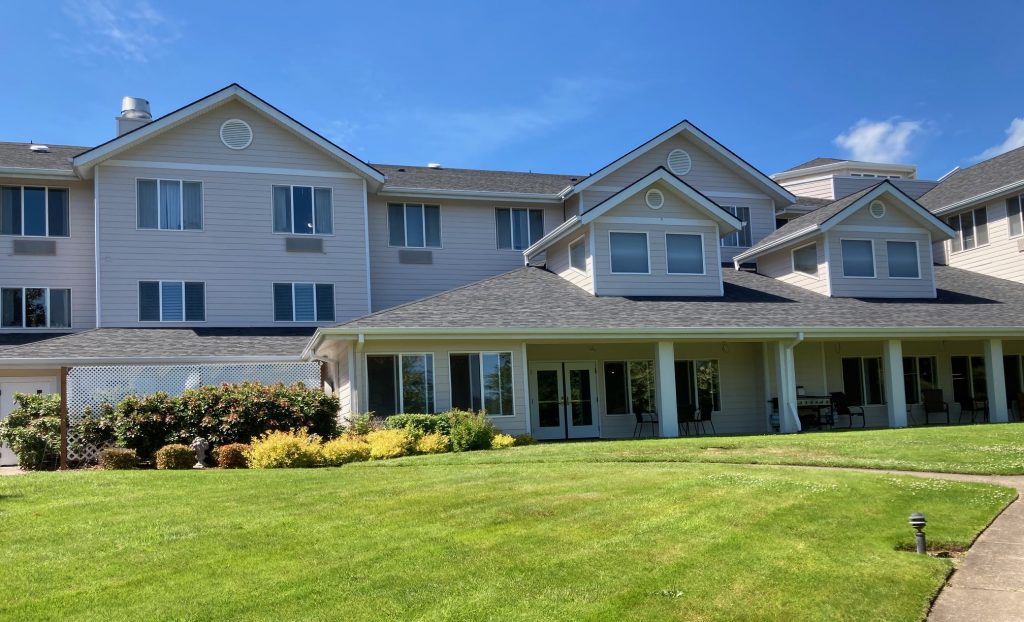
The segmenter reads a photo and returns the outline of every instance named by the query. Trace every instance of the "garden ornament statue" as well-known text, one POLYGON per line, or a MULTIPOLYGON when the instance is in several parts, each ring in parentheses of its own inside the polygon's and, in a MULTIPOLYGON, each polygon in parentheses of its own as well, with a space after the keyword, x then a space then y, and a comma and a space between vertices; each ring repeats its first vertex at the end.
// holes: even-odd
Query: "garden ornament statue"
POLYGON ((209 442, 205 439, 201 437, 196 437, 189 446, 196 454, 197 461, 193 468, 198 469, 206 468, 204 463, 207 452, 210 446, 209 442))

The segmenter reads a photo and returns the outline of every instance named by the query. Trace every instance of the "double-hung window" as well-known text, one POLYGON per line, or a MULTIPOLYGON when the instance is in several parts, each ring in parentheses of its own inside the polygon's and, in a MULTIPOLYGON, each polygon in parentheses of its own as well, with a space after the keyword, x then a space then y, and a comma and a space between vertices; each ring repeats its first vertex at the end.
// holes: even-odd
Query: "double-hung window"
POLYGON ((884 393, 882 359, 878 357, 850 357, 842 359, 842 367, 844 391, 852 405, 885 404, 884 393))
POLYGON ((609 251, 612 273, 635 274, 649 274, 648 238, 646 232, 609 232, 609 251))
POLYGON ((792 251, 793 271, 814 277, 818 277, 818 261, 817 248, 816 244, 811 244, 796 249, 792 251))
POLYGON ((291 322, 322 322, 335 321, 335 310, 334 285, 321 283, 273 283, 274 321, 291 322))
POLYGON ((954 236, 951 241, 952 253, 969 250, 981 246, 987 245, 989 241, 987 226, 987 208, 983 207, 952 216, 947 220, 954 232, 954 236))
POLYGON ((721 399, 719 365, 718 360, 676 360, 674 373, 676 382, 676 397, 678 406, 690 405, 704 414, 721 411, 721 399))
POLYGON ((24 287, 26 288, 0 288, 0 325, 4 328, 71 328, 71 289, 43 288, 24 287))
POLYGON ((1006 206, 1008 226, 1008 236, 1012 238, 1017 236, 1024 235, 1024 214, 1022 214, 1022 196, 1019 195, 1006 199, 1006 206))
POLYGON ((656 408, 655 399, 655 385, 654 362, 650 360, 637 360, 635 361, 610 361, 604 363, 604 383, 606 395, 607 414, 612 415, 621 415, 635 413, 654 412, 656 408))
POLYGON ((201 182, 163 179, 137 179, 137 228, 142 229, 181 230, 201 230, 203 226, 203 194, 201 182))
POLYGON ((667 233, 666 238, 667 272, 671 274, 704 274, 705 270, 704 261, 703 236, 699 234, 677 234, 667 233))
POLYGON ((3 186, 0 189, 0 235, 30 236, 37 237, 69 237, 69 189, 60 188, 3 186))
POLYGON ((912 241, 887 241, 886 245, 888 261, 888 275, 892 278, 902 278, 915 279, 920 278, 920 265, 917 242, 912 241))
POLYGON ((728 234, 721 239, 721 245, 725 247, 751 247, 751 241, 750 207, 738 206, 724 206, 723 209, 728 212, 741 221, 742 225, 741 229, 728 234))
POLYGON ((874 248, 872 240, 842 239, 841 247, 844 277, 867 278, 875 278, 874 248))
POLYGON ((140 281, 139 286, 139 322, 205 322, 205 284, 201 282, 163 281, 140 281))
POLYGON ((333 233, 333 214, 332 189, 324 187, 296 186, 280 186, 276 185, 272 187, 273 197, 273 230, 277 233, 284 233, 310 235, 316 234, 324 235, 333 233))
POLYGON ((513 389, 512 356, 511 352, 474 352, 472 353, 453 353, 449 355, 452 407, 472 411, 484 411, 491 416, 513 416, 513 389))
POLYGON ((376 415, 385 417, 400 413, 430 414, 434 412, 433 354, 428 353, 394 354, 367 355, 366 360, 367 369, 368 409, 376 415))
POLYGON ((441 209, 439 205, 431 205, 407 203, 388 203, 388 212, 389 245, 395 247, 420 248, 441 248, 441 209))
POLYGON ((954 400, 959 403, 986 398, 987 391, 987 380, 984 357, 980 356, 951 356, 951 364, 952 380, 954 400))
POLYGON ((937 377, 937 364, 936 357, 930 356, 919 356, 917 357, 903 357, 902 362, 903 366, 905 399, 906 404, 922 403, 922 391, 939 388, 937 377))
POLYGON ((495 209, 496 225, 497 249, 524 250, 542 238, 544 234, 544 209, 509 208, 499 208, 495 209))

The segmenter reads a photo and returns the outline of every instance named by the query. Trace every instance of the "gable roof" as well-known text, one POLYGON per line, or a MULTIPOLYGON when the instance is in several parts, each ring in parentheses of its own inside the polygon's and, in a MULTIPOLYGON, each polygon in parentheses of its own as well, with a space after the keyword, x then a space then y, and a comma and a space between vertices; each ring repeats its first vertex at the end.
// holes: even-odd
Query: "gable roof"
POLYGON ((574 216, 557 227, 524 251, 524 256, 527 260, 532 256, 542 251, 572 232, 592 222, 610 210, 659 181, 666 183, 669 187, 704 211, 723 229, 722 233, 728 233, 742 228, 742 223, 735 217, 706 196, 669 171, 662 165, 651 172, 591 207, 578 216, 574 216))
POLYGON ((239 85, 232 84, 122 135, 77 155, 73 161, 75 171, 84 178, 89 177, 95 165, 147 139, 179 125, 221 104, 231 101, 240 101, 261 112, 330 155, 357 171, 362 176, 379 184, 384 183, 384 175, 376 169, 239 85))
POLYGON ((406 190, 412 191, 431 190, 442 191, 504 193, 520 195, 531 194, 553 198, 586 177, 582 175, 567 175, 452 168, 436 168, 417 166, 382 164, 373 164, 374 167, 384 173, 386 177, 383 188, 384 192, 396 194, 406 190))
POLYGON ((828 157, 816 157, 816 158, 782 171, 783 172, 790 172, 829 164, 833 164, 842 162, 846 162, 846 160, 828 157))
POLYGON ((600 169, 575 186, 573 192, 580 192, 617 169, 676 135, 685 134, 695 139, 714 153, 722 157, 740 170, 757 185, 762 187, 769 195, 785 203, 792 203, 796 201, 796 197, 769 177, 704 132, 687 120, 683 120, 600 169))
POLYGON ((918 199, 920 203, 935 214, 942 214, 1018 188, 1024 189, 1024 147, 1020 147, 964 169, 959 169, 942 179, 939 184, 918 199))
POLYGON ((0 142, 0 173, 7 174, 50 174, 62 176, 74 176, 72 164, 73 157, 87 150, 87 147, 47 144, 48 152, 31 151, 32 143, 0 142))
POLYGON ((735 256, 734 262, 737 266, 743 261, 754 258, 771 250, 788 246, 809 237, 826 231, 836 225, 879 196, 887 193, 905 206, 927 227, 940 236, 952 237, 954 231, 908 196, 889 180, 884 180, 878 183, 793 219, 768 235, 749 249, 735 256))

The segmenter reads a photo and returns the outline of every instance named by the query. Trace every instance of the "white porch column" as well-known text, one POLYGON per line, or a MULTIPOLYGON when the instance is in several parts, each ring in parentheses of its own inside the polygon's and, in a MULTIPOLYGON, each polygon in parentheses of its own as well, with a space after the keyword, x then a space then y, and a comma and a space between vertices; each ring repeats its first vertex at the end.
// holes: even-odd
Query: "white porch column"
POLYGON ((656 393, 659 427, 659 436, 663 438, 673 438, 679 436, 675 374, 675 355, 673 342, 667 341, 661 341, 657 343, 655 363, 656 381, 656 393))
POLYGON ((1005 376, 1003 361, 1003 347, 1001 339, 989 339, 984 341, 984 351, 985 367, 989 413, 989 421, 995 423, 1003 423, 1009 421, 1006 399, 1005 376))
POLYGON ((884 388, 888 414, 888 425, 894 428, 907 427, 907 418, 906 401, 904 387, 904 374, 902 356, 902 342, 897 339, 891 339, 883 342, 883 354, 884 388))
POLYGON ((801 424, 799 419, 797 405, 794 350, 796 344, 791 342, 780 342, 775 346, 776 362, 776 371, 780 433, 796 433, 801 431, 801 424))

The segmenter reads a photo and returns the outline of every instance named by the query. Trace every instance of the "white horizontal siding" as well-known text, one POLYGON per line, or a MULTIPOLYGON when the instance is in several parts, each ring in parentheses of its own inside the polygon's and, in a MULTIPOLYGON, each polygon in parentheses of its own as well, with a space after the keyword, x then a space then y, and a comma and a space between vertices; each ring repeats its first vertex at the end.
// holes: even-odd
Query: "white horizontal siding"
MULTIPOLYGON (((0 186, 42 186, 69 189, 69 237, 27 238, 16 236, 0 236, 0 287, 33 287, 70 288, 72 292, 72 330, 95 328, 94 216, 93 185, 91 181, 48 181, 6 178, 0 180, 0 186), (56 256, 29 256, 13 254, 14 241, 19 239, 55 241, 57 250, 56 256)), ((17 329, 3 328, 1 332, 46 332, 41 329, 17 329)), ((53 329, 64 332, 68 329, 53 329)))
POLYGON ((593 293, 593 259, 590 253, 590 236, 581 232, 577 232, 554 244, 545 251, 546 263, 546 268, 589 293, 593 293), (585 253, 586 271, 582 272, 570 266, 569 255, 569 245, 578 240, 582 243, 585 253))
POLYGON ((758 273, 810 290, 823 295, 828 295, 828 284, 827 277, 828 263, 825 255, 823 237, 818 237, 815 242, 818 260, 818 276, 812 276, 802 273, 793 271, 792 254, 795 249, 806 245, 802 243, 795 246, 778 250, 764 255, 757 258, 757 269, 758 273))
MULTIPOLYGON (((842 177, 836 176, 834 180, 835 198, 841 198, 877 184, 882 180, 878 178, 862 177, 842 177)), ((889 181, 906 194, 915 200, 938 184, 937 181, 921 180, 890 179, 889 181)))
POLYGON ((807 180, 793 180, 780 182, 781 185, 793 194, 799 196, 804 196, 823 199, 834 199, 836 195, 834 189, 832 177, 826 177, 807 180))
MULTIPOLYGON (((987 203, 988 228, 989 244, 975 249, 953 253, 949 241, 940 245, 943 249, 943 254, 950 266, 1018 282, 1024 284, 1024 236, 1010 237, 1006 213, 1005 196, 987 203)), ((948 221, 948 216, 943 216, 944 220, 948 221)))

